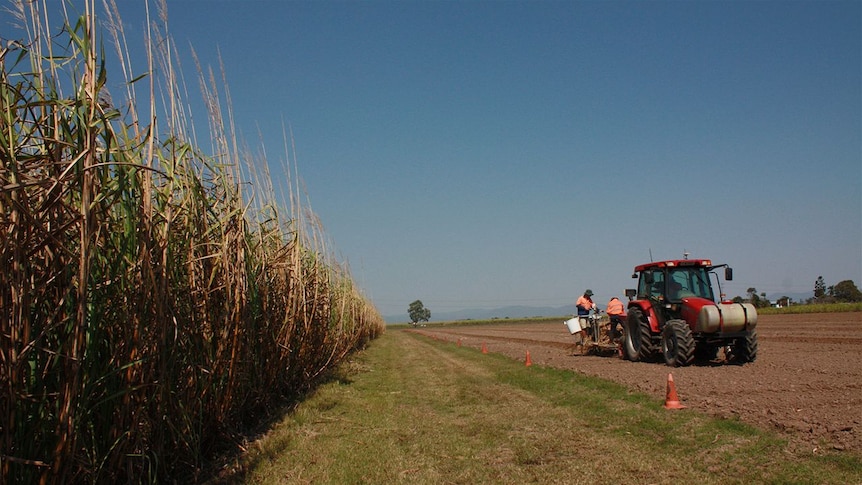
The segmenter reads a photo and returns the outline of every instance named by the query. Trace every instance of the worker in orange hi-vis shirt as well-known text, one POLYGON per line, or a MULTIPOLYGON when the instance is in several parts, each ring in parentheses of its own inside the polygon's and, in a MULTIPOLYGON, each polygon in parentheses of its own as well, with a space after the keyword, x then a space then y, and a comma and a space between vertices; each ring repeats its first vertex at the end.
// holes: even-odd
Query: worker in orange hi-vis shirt
MULTIPOLYGON (((588 322, 587 318, 581 318, 588 316, 591 310, 596 309, 596 305, 591 298, 593 294, 592 290, 587 289, 582 296, 579 297, 576 303, 578 317, 581 328, 580 337, 581 335, 581 345, 583 345, 588 337, 588 322)), ((598 336, 595 337, 597 340, 598 336)))
POLYGON ((610 318, 610 322, 609 337, 612 341, 621 336, 621 334, 618 334, 616 328, 618 324, 622 327, 625 324, 623 323, 626 317, 626 313, 624 305, 617 297, 613 297, 607 304, 606 312, 610 318))
POLYGON ((589 315, 590 311, 595 308, 595 304, 591 298, 593 294, 592 290, 587 289, 583 295, 579 297, 576 304, 578 316, 589 315))

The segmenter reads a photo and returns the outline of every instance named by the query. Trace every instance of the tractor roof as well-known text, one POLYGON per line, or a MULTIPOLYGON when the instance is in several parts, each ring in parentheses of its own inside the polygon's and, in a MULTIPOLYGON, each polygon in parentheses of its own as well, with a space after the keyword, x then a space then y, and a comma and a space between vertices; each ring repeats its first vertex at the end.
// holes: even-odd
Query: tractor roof
POLYGON ((648 269, 672 267, 699 266, 704 267, 712 266, 711 260, 705 259, 686 259, 684 260, 670 260, 646 263, 635 267, 635 272, 640 272, 648 269))

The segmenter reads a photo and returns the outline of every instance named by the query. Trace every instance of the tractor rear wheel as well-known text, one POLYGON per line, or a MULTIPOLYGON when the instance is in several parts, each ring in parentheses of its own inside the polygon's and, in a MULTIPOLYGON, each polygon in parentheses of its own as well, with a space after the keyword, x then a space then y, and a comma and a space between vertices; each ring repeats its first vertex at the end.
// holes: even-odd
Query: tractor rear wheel
POLYGON ((651 333, 648 321, 644 316, 640 309, 634 308, 627 313, 626 325, 623 346, 623 352, 626 359, 634 362, 650 360, 654 352, 651 340, 651 333))
POLYGON ((758 346, 756 329, 752 329, 748 336, 738 338, 730 345, 730 353, 727 360, 732 363, 742 364, 756 361, 758 346))
POLYGON ((695 342, 688 324, 683 320, 669 320, 666 324, 662 332, 662 351, 666 364, 674 367, 690 365, 694 361, 695 342))

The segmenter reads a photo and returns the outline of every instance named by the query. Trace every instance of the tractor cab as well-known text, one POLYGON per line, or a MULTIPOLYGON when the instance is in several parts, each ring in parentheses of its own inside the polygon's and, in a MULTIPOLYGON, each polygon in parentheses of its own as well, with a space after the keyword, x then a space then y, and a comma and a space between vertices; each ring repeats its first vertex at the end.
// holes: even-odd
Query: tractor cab
MULTIPOLYGON (((698 298, 716 302, 715 296, 710 280, 710 273, 717 267, 712 265, 710 260, 674 260, 647 264, 636 267, 633 278, 639 278, 638 287, 634 297, 640 300, 648 300, 662 304, 681 304, 684 298, 698 298)), ((725 280, 732 280, 732 269, 721 264, 725 267, 725 280)))

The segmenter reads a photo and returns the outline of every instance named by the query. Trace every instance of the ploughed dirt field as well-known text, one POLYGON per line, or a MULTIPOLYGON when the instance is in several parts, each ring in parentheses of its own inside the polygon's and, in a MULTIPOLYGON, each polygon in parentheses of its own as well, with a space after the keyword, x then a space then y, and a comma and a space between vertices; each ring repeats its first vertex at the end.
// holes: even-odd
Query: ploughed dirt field
POLYGON ((583 355, 575 346, 575 337, 569 334, 562 320, 558 323, 505 323, 490 325, 425 327, 419 333, 480 349, 484 345, 488 352, 503 354, 523 361, 529 350, 532 364, 567 369, 615 381, 664 401, 666 396, 668 372, 672 374, 680 401, 690 409, 722 417, 737 417, 744 422, 766 429, 776 430, 786 436, 796 450, 813 452, 842 450, 856 454, 862 453, 862 312, 844 313, 777 315, 760 315, 757 322, 759 349, 756 362, 743 365, 726 364, 720 351, 718 361, 676 368, 660 363, 628 362, 616 356, 583 355))

